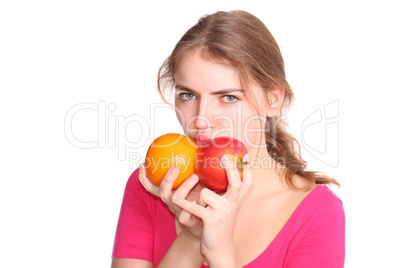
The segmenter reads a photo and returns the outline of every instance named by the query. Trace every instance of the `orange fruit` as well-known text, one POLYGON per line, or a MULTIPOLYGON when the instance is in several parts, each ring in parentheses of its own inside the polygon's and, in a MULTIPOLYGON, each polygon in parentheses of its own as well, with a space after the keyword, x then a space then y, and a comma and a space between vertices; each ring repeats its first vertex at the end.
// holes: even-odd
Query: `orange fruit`
POLYGON ((154 140, 147 151, 145 162, 145 168, 147 176, 155 185, 159 186, 165 175, 172 166, 178 167, 180 171, 178 177, 174 183, 173 189, 177 189, 187 178, 195 172, 195 159, 198 148, 197 144, 192 140, 186 136, 174 133, 169 133, 161 136, 154 140))

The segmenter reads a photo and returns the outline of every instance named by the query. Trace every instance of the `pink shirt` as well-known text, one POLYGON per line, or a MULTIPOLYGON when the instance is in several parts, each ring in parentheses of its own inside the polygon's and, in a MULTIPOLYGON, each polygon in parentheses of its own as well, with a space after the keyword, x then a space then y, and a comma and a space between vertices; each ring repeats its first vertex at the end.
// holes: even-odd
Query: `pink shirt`
MULTIPOLYGON (((267 267, 294 267, 300 268, 305 267, 312 268, 317 267, 334 268, 343 267, 345 255, 345 219, 342 201, 326 187, 318 185, 300 204, 277 236, 262 254, 250 263, 244 266, 248 268, 267 267)), ((138 169, 133 172, 128 181, 125 190, 116 232, 112 258, 132 258, 152 261, 155 267, 161 260, 176 237, 175 222, 174 216, 160 199, 149 193, 142 186, 138 178, 138 169)))

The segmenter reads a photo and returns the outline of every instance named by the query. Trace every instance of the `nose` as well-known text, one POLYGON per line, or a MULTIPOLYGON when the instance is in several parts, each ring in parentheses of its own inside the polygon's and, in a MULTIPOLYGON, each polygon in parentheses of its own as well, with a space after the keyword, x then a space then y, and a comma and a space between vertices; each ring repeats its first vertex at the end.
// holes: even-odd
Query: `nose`
POLYGON ((202 115, 197 115, 197 116, 195 120, 195 127, 198 129, 208 129, 208 128, 210 124, 209 120, 204 116, 202 115))
POLYGON ((207 100, 203 99, 199 103, 198 111, 195 120, 195 127, 198 129, 204 129, 213 128, 213 110, 211 106, 207 100))

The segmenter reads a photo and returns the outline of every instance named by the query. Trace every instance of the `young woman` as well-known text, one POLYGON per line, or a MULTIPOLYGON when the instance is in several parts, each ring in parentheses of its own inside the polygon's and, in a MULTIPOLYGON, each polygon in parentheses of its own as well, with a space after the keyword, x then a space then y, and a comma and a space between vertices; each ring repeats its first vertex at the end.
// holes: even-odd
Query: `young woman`
POLYGON ((172 185, 178 175, 178 170, 172 167, 158 188, 147 179, 143 166, 136 170, 128 180, 118 223, 113 253, 112 268, 133 267, 278 267, 343 267, 345 250, 345 222, 342 201, 324 185, 338 184, 336 180, 318 173, 306 170, 306 164, 296 149, 297 142, 286 131, 282 117, 286 108, 292 103, 293 93, 285 77, 284 64, 278 45, 264 24, 254 16, 244 11, 220 12, 204 17, 184 35, 160 69, 158 85, 163 99, 167 90, 174 92, 178 119, 186 134, 200 145, 211 139, 221 136, 230 136, 242 141, 248 149, 248 153, 244 158, 243 181, 230 159, 222 159, 230 185, 225 193, 216 193, 199 185, 197 176, 193 174, 178 190, 172 192, 172 185))

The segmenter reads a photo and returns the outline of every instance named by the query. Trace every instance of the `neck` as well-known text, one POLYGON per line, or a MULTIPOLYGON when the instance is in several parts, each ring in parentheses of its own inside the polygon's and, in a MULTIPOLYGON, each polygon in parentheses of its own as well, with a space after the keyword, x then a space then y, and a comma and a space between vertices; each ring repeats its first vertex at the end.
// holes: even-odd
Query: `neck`
POLYGON ((267 150, 265 146, 260 148, 253 148, 249 150, 250 158, 250 163, 253 170, 275 170, 280 167, 273 158, 269 155, 267 150))
POLYGON ((280 172, 282 168, 268 153, 266 148, 254 148, 249 150, 250 156, 250 165, 252 170, 253 178, 253 192, 258 191, 262 191, 266 194, 270 192, 275 192, 280 189, 283 189, 284 184, 284 180, 280 177, 280 172))

